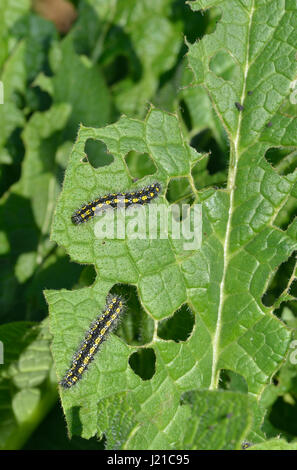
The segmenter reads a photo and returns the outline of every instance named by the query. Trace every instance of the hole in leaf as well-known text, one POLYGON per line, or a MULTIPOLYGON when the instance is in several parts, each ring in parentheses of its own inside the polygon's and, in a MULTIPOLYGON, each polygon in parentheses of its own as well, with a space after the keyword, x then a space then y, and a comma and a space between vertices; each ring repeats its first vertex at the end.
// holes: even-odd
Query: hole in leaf
POLYGON ((192 204, 194 200, 194 195, 188 179, 188 178, 184 177, 179 178, 175 178, 170 180, 167 190, 166 194, 166 198, 170 204, 192 204))
POLYGON ((278 163, 282 161, 282 160, 288 153, 286 149, 276 148, 273 147, 273 148, 268 149, 265 155, 266 160, 273 166, 275 167, 278 163))
POLYGON ((195 135, 192 139, 190 145, 196 149, 200 153, 210 153, 207 162, 207 170, 210 176, 219 173, 225 174, 224 178, 226 179, 227 164, 228 156, 227 158, 228 150, 227 140, 225 140, 225 133, 222 134, 220 145, 218 144, 218 140, 214 137, 210 129, 207 129, 195 135))
POLYGON ((287 175, 295 170, 297 163, 297 151, 290 152, 286 149, 278 148, 273 147, 268 150, 265 155, 267 162, 273 166, 280 175, 287 175))
POLYGON ((89 265, 84 267, 83 268, 77 284, 72 288, 75 289, 80 289, 84 287, 88 287, 92 285, 95 281, 96 277, 96 271, 93 265, 89 265))
POLYGON ((208 167, 209 158, 212 158, 212 156, 207 156, 195 164, 192 170, 192 175, 196 189, 201 189, 212 185, 217 188, 225 188, 226 184, 227 175, 226 171, 220 171, 216 173, 211 175, 208 170, 207 165, 208 167))
POLYGON ((275 376, 272 378, 272 381, 273 385, 278 386, 279 382, 278 378, 275 376))
POLYGON ((181 99, 180 104, 181 115, 186 126, 189 131, 191 130, 193 126, 192 123, 191 115, 188 107, 185 101, 186 100, 182 100, 181 99))
POLYGON ((165 340, 173 340, 176 342, 182 341, 186 341, 189 336, 192 333, 195 321, 195 318, 193 313, 187 305, 183 305, 179 310, 175 312, 173 316, 168 319, 161 321, 158 326, 158 336, 165 340))
POLYGON ((88 158, 84 157, 83 161, 88 161, 95 168, 103 167, 110 165, 114 161, 114 157, 109 153, 106 146, 102 141, 98 141, 93 139, 87 139, 85 146, 85 152, 88 158))
POLYGON ((211 58, 210 63, 210 68, 217 76, 222 78, 225 80, 233 81, 238 79, 238 68, 230 54, 225 51, 219 51, 211 58))
POLYGON ((143 176, 154 174, 157 169, 153 161, 147 153, 141 154, 135 151, 130 151, 125 157, 126 163, 128 167, 130 173, 132 177, 139 179, 145 177, 143 176))
POLYGON ((132 354, 129 359, 129 364, 133 371, 144 380, 148 380, 152 378, 155 373, 155 366, 156 358, 154 350, 152 348, 142 349, 132 354))
POLYGON ((274 304, 285 289, 287 288, 289 280, 293 273, 295 267, 296 259, 297 252, 294 252, 287 261, 281 264, 270 281, 268 287, 266 291, 262 297, 262 302, 265 306, 270 307, 274 304))
POLYGON ((154 322, 146 313, 143 309, 139 301, 137 293, 137 289, 133 286, 121 284, 117 284, 112 288, 111 292, 120 296, 124 299, 126 308, 121 322, 115 333, 122 338, 123 338, 126 343, 132 345, 142 345, 151 342, 154 331, 154 322))
MULTIPOLYGON (((291 435, 297 435, 297 406, 296 402, 292 397, 292 403, 286 402, 283 397, 279 397, 275 402, 272 407, 269 416, 269 420, 272 425, 278 429, 291 435)), ((296 386, 296 379, 295 384, 296 386)))
POLYGON ((207 17, 207 27, 205 31, 205 34, 211 34, 216 30, 217 24, 220 20, 222 16, 222 11, 219 7, 215 7, 208 10, 205 12, 201 11, 201 13, 206 15, 207 17))
POLYGON ((279 227, 283 230, 286 230, 288 227, 293 221, 297 214, 297 200, 295 197, 289 196, 289 197, 286 203, 281 209, 276 218, 274 221, 274 224, 279 227))
POLYGON ((220 372, 219 388, 231 391, 237 391, 243 393, 248 393, 248 386, 246 381, 244 377, 241 375, 231 370, 223 369, 220 372))
MULTIPOLYGON (((295 278, 291 285, 290 289, 290 293, 292 296, 297 297, 297 278, 295 278)), ((296 275, 297 277, 297 272, 296 275)))
POLYGON ((197 39, 201 39, 204 34, 209 26, 211 19, 214 18, 213 10, 217 10, 218 18, 220 15, 219 11, 216 7, 211 9, 211 16, 209 10, 205 12, 201 11, 197 11, 195 12, 188 7, 189 6, 179 0, 175 0, 172 3, 172 7, 171 20, 173 23, 183 21, 184 27, 184 35, 187 39, 187 41, 193 44, 197 39))

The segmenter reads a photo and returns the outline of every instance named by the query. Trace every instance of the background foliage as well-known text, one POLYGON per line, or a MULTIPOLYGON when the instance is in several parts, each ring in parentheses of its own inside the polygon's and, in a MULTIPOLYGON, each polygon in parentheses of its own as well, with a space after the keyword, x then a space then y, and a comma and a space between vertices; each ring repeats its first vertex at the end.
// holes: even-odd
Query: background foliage
POLYGON ((0 448, 7 449, 240 449, 297 449, 297 370, 293 340, 296 336, 297 158, 296 107, 290 99, 296 78, 297 9, 295 0, 199 0, 187 3, 182 0, 80 0, 61 6, 56 17, 44 2, 4 0, 0 7, 0 69, 6 100, 0 107, 0 339, 4 344, 4 364, 0 366, 0 448), (203 208, 203 243, 200 251, 184 252, 181 244, 167 241, 97 241, 93 234, 93 221, 81 227, 72 226, 69 215, 83 202, 100 194, 142 186, 155 179, 162 183, 163 192, 157 203, 200 202, 203 208), (72 390, 60 394, 57 385, 82 334, 103 305, 110 288, 126 297, 128 311, 116 333, 109 339, 84 381, 72 390))

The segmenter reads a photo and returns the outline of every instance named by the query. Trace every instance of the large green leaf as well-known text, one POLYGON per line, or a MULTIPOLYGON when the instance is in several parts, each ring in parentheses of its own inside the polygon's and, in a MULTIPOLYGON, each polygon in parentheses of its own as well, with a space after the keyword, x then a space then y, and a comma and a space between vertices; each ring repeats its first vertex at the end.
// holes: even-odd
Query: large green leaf
MULTIPOLYGON (((108 291, 117 283, 132 284, 136 286, 141 305, 154 322, 155 332, 151 341, 144 346, 154 351, 156 371, 150 379, 143 380, 131 366, 131 354, 143 350, 143 346, 131 345, 113 335, 107 342, 84 378, 72 389, 60 392, 70 431, 88 437, 103 433, 107 434, 107 445, 125 448, 174 448, 182 446, 184 437, 179 431, 186 428, 188 408, 180 403, 180 394, 195 389, 218 389, 221 370, 231 370, 245 379, 250 397, 258 399, 274 374, 284 361, 291 335, 289 330, 261 300, 274 271, 296 250, 297 220, 285 230, 279 229, 273 222, 290 196, 296 196, 297 171, 282 176, 265 160, 265 153, 272 146, 296 147, 296 118, 279 117, 279 110, 290 91, 290 84, 296 76, 296 42, 294 38, 297 9, 295 2, 282 0, 262 1, 222 1, 194 2, 197 7, 222 6, 222 15, 215 32, 189 47, 188 60, 193 73, 193 86, 203 86, 229 138, 230 150, 227 188, 196 191, 191 171, 200 157, 184 140, 177 117, 151 108, 144 122, 126 117, 104 129, 81 128, 70 158, 53 225, 52 239, 64 247, 75 262, 95 265, 97 276, 93 286, 74 291, 47 291, 53 337, 53 351, 59 380, 65 371, 89 324, 103 308, 108 291), (99 240, 94 235, 94 219, 80 226, 71 225, 71 214, 84 202, 106 193, 124 191, 147 184, 152 178, 147 177, 133 185, 123 158, 132 150, 150 155, 157 169, 153 179, 161 182, 163 190, 158 202, 159 206, 168 204, 164 196, 170 180, 177 177, 187 177, 196 202, 202 202, 203 222, 203 237, 201 250, 185 251, 182 244, 170 240, 99 240), (171 316, 186 303, 195 315, 195 325, 187 340, 178 342, 158 338, 159 321, 171 316), (103 141, 115 160, 108 166, 96 170, 83 160, 86 140, 90 138, 103 141), (225 54, 234 63, 226 77, 218 66, 225 54), (117 426, 117 433, 124 420, 123 432, 114 443, 110 434, 117 426)), ((260 429, 264 413, 254 402, 253 407, 254 421, 250 431, 254 440, 262 440, 260 429)), ((244 430, 248 428, 241 401, 236 412, 244 430)), ((240 431, 233 442, 235 449, 244 433, 240 431)), ((208 400, 201 399, 201 406, 207 406, 208 400)), ((226 440, 219 445, 228 449, 226 440)))

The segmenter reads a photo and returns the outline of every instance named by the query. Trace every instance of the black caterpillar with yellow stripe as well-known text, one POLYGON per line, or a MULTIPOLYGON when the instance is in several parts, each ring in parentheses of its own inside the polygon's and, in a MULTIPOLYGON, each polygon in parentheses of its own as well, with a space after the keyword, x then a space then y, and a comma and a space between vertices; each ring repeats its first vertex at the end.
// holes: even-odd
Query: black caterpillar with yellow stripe
POLYGON ((66 372, 62 380, 59 382, 62 387, 68 389, 77 383, 81 378, 83 374, 88 368, 89 364, 93 361, 95 355, 99 350, 101 345, 108 335, 117 325, 120 317, 124 310, 124 302, 121 297, 109 295, 106 300, 106 305, 103 311, 91 325, 89 329, 86 333, 85 338, 78 350, 73 357, 73 359, 70 367, 66 372))
POLYGON ((157 197, 161 190, 161 185, 156 182, 142 189, 137 190, 134 192, 111 194, 100 197, 84 205, 73 214, 71 218, 72 222, 76 225, 86 222, 100 212, 105 210, 109 207, 113 208, 122 207, 128 208, 129 207, 136 204, 143 205, 151 202, 155 198, 157 197))

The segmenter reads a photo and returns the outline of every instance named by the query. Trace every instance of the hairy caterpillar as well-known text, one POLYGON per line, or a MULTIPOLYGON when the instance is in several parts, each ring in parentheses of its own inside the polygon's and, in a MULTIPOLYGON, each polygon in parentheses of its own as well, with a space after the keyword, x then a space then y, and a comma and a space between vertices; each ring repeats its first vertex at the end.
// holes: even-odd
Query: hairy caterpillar
POLYGON ((95 216, 98 212, 106 210, 109 207, 113 208, 122 207, 128 208, 129 206, 137 204, 143 205, 151 202, 155 198, 156 198, 161 190, 161 185, 156 182, 144 188, 132 192, 104 195, 84 205, 73 214, 71 218, 72 221, 76 226, 87 221, 91 218, 95 216))
POLYGON ((109 295, 106 300, 106 305, 103 311, 90 326, 85 335, 85 338, 75 354, 74 354, 70 368, 66 372, 63 378, 59 383, 64 388, 69 388, 76 384, 79 381, 98 351, 110 332, 117 326, 120 316, 124 310, 124 303, 122 297, 109 295))

